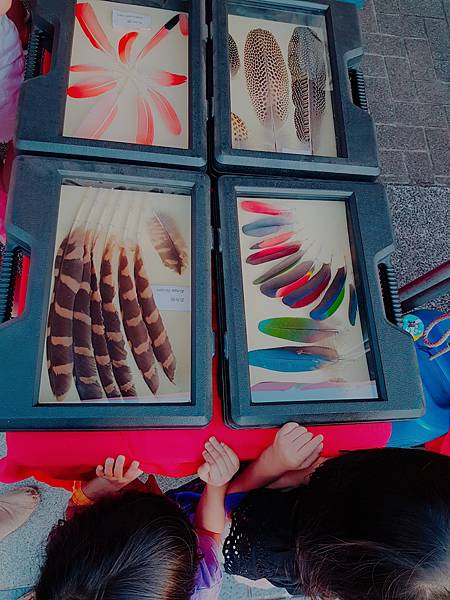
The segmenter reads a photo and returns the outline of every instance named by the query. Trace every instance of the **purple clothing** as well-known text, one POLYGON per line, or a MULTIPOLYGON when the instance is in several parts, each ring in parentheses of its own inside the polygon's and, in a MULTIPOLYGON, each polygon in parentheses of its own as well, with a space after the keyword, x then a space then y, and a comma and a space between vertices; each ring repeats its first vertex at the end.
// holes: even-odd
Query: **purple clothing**
POLYGON ((196 577, 194 592, 191 597, 191 600, 217 600, 219 596, 223 576, 222 569, 219 559, 221 549, 218 543, 211 537, 203 533, 199 535, 199 550, 203 557, 202 557, 196 577))

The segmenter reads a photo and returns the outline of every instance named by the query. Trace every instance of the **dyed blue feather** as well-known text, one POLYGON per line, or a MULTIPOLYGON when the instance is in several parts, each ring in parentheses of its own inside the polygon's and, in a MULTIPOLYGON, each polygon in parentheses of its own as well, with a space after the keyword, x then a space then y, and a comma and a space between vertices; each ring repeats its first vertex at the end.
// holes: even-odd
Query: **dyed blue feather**
POLYGON ((282 347, 253 350, 248 353, 248 359, 251 366, 258 367, 273 371, 284 372, 303 372, 316 370, 329 363, 337 360, 337 355, 335 351, 329 348, 316 346, 305 346, 303 347, 282 347))
POLYGON ((358 308, 357 296, 356 292, 355 287, 351 282, 349 285, 349 302, 348 315, 350 324, 353 326, 355 325, 358 308))
POLYGON ((323 320, 333 315, 341 304, 343 300, 345 290, 346 274, 346 268, 345 266, 338 269, 331 283, 320 302, 310 313, 310 318, 317 320, 323 320))
POLYGON ((285 216, 276 216, 272 217, 268 217, 257 220, 242 227, 242 232, 246 235, 254 237, 261 237, 279 232, 285 230, 286 227, 293 224, 292 218, 285 216))

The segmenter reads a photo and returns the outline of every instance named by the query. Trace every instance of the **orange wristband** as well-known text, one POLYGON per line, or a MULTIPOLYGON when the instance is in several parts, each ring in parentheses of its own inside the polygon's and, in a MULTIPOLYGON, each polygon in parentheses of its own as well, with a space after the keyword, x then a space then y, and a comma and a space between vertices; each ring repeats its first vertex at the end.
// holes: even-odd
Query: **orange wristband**
POLYGON ((74 481, 73 487, 73 491, 71 499, 73 504, 80 507, 92 506, 95 502, 86 496, 82 489, 82 481, 74 481))

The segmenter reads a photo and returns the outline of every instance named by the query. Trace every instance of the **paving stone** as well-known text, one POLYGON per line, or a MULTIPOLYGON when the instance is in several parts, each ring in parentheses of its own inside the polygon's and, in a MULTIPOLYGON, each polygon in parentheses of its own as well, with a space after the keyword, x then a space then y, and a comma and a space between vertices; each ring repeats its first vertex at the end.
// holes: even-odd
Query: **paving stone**
POLYGON ((415 89, 410 70, 409 62, 406 58, 394 57, 386 57, 385 59, 392 95, 395 100, 414 100, 416 96, 415 89))
MULTIPOLYGON (((438 105, 401 102, 394 102, 393 104, 396 120, 400 124, 414 126, 437 127, 443 127, 447 118, 446 113, 443 107, 438 105)), ((450 106, 449 108, 449 116, 450 114, 450 106)))
POLYGON ((445 106, 447 117, 447 119, 449 127, 450 127, 450 105, 446 105, 448 106, 445 106))
POLYGON ((389 178, 393 178, 393 180, 402 183, 409 181, 408 171, 405 164, 403 152, 399 151, 385 150, 379 150, 379 156, 381 168, 381 173, 385 181, 389 178))
POLYGON ((450 189, 450 176, 446 177, 440 176, 436 176, 435 179, 435 181, 437 185, 448 186, 450 189))
POLYGON ((374 0, 374 5, 377 13, 384 13, 393 14, 399 12, 398 1, 396 0, 374 0))
POLYGON ((382 123, 392 123, 396 120, 394 108, 392 102, 391 92, 388 79, 386 78, 365 77, 365 81, 369 107, 369 111, 375 122, 382 123))
POLYGON ((381 13, 377 15, 378 28, 380 33, 403 37, 426 38, 427 36, 424 25, 423 18, 417 17, 410 15, 392 15, 381 13))
POLYGON ((426 136, 433 164, 434 171, 436 175, 447 176, 450 172, 450 137, 448 128, 444 129, 426 129, 426 136))
POLYGON ((387 125, 381 124, 376 126, 378 142, 379 142, 380 148, 386 149, 407 150, 425 150, 427 149, 425 137, 423 129, 418 127, 410 127, 395 125, 387 125))
POLYGON ((447 58, 447 60, 434 60, 434 67, 437 79, 443 81, 450 81, 450 62, 447 58))
POLYGON ((377 32, 378 28, 376 15, 374 7, 372 0, 366 0, 365 4, 363 8, 359 13, 359 17, 361 29, 364 32, 377 32))
POLYGON ((420 1, 416 0, 399 0, 399 9, 400 13, 412 14, 418 16, 445 18, 443 7, 441 0, 424 0, 420 1))
POLYGON ((434 181, 433 167, 428 152, 405 152, 404 157, 406 166, 411 182, 422 184, 427 183, 425 184, 433 183, 434 181))
POLYGON ((362 61, 362 68, 365 75, 373 77, 387 77, 387 73, 385 64, 384 57, 378 55, 364 54, 362 61))
POLYGON ((419 102, 439 104, 446 104, 449 102, 450 94, 450 83, 439 81, 416 81, 415 84, 417 96, 419 102))
POLYGON ((414 80, 431 80, 435 79, 434 66, 429 45, 428 40, 406 38, 405 42, 414 80))
POLYGON ((425 19, 425 25, 433 58, 439 60, 448 60, 450 56, 450 39, 448 23, 445 19, 429 19, 425 19))
POLYGON ((403 40, 400 38, 383 34, 375 33, 367 33, 363 35, 364 45, 364 51, 370 54, 376 54, 386 56, 406 56, 406 49, 403 40))

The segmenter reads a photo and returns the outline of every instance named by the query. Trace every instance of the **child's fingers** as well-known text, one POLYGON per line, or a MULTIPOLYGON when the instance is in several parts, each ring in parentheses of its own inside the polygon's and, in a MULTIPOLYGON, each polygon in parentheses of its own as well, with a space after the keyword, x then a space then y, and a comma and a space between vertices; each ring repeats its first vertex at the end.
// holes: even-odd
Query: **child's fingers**
POLYGON ((98 465, 96 468, 96 476, 99 477, 104 477, 104 469, 102 465, 98 465))
POLYGON ((305 459, 300 466, 303 471, 303 469, 307 469, 310 467, 317 461, 320 456, 323 449, 323 443, 321 443, 311 452, 310 456, 305 459))
POLYGON ((239 466, 240 462, 238 457, 234 451, 228 446, 224 443, 222 441, 221 445, 223 449, 226 460, 232 470, 237 470, 239 466))
POLYGON ((105 460, 104 471, 104 475, 109 478, 112 478, 113 476, 114 459, 109 457, 105 460))
POLYGON ((314 437, 313 433, 306 431, 300 434, 296 434, 293 431, 294 435, 290 435, 290 440, 289 440, 293 445, 297 446, 300 444, 305 444, 314 437))
POLYGON ((121 480, 123 477, 123 470, 125 462, 125 456, 123 455, 118 455, 115 462, 113 474, 115 478, 121 480))
POLYGON ((281 436, 287 435, 295 430, 300 428, 301 429, 305 431, 306 431, 306 429, 302 427, 300 427, 298 423, 294 422, 289 422, 285 424, 284 424, 282 428, 279 430, 278 434, 281 436))
POLYGON ((140 476, 143 472, 139 467, 139 461, 134 460, 126 472, 124 476, 125 479, 135 479, 140 476))
POLYGON ((205 449, 202 453, 202 455, 206 462, 207 462, 211 465, 215 463, 215 460, 211 454, 206 450, 205 449))
POLYGON ((320 435, 313 438, 305 444, 300 447, 297 447, 296 450, 299 454, 299 455, 304 457, 304 460, 309 457, 309 456, 323 441, 323 436, 320 435))
POLYGON ((222 448, 219 442, 212 436, 206 444, 207 450, 214 460, 214 462, 221 476, 225 475, 227 471, 227 467, 222 454, 222 448))
POLYGON ((197 472, 198 476, 204 481, 208 481, 209 477, 210 470, 210 466, 208 463, 204 463, 198 468, 197 472))

